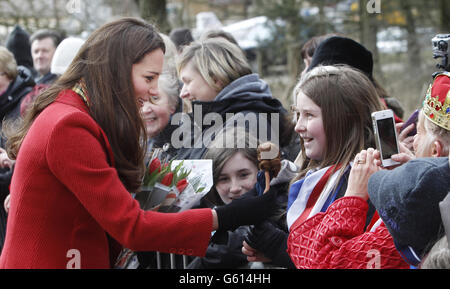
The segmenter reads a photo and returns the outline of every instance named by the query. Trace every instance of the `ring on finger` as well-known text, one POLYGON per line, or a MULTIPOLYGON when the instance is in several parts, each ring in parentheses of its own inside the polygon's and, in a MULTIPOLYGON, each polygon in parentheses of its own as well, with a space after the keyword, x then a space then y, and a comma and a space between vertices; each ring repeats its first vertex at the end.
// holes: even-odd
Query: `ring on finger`
POLYGON ((365 159, 358 158, 356 162, 358 164, 364 164, 366 162, 365 159))

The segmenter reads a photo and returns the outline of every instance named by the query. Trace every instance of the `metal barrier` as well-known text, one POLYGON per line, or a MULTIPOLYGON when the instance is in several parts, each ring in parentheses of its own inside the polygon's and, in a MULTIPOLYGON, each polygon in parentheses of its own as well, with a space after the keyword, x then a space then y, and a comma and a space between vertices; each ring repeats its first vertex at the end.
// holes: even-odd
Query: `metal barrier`
MULTIPOLYGON (((169 254, 170 260, 170 269, 186 269, 188 265, 188 256, 184 255, 181 255, 169 254), (176 257, 177 256, 182 256, 182 268, 177 268, 176 257)), ((163 269, 162 266, 162 257, 160 252, 156 252, 156 257, 157 269, 163 269)))

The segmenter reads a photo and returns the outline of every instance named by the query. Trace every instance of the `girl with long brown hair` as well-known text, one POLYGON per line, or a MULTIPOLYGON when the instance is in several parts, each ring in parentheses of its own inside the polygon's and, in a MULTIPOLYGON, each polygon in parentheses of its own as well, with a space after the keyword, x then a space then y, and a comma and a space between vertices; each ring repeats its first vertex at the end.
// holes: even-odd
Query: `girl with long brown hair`
POLYGON ((315 68, 305 75, 296 90, 299 119, 295 130, 300 134, 304 159, 299 177, 292 185, 290 191, 291 202, 288 213, 289 237, 287 241, 287 250, 296 268, 368 268, 371 260, 371 252, 378 252, 384 259, 379 262, 380 268, 405 268, 404 263, 390 240, 388 230, 379 227, 377 232, 364 238, 355 238, 347 245, 347 239, 359 234, 372 225, 374 209, 368 202, 364 202, 363 208, 353 208, 354 200, 352 195, 355 179, 353 171, 363 164, 362 154, 367 148, 367 164, 371 161, 369 154, 373 153, 375 145, 372 124, 371 113, 385 108, 379 99, 375 88, 368 78, 360 72, 344 66, 325 66, 315 68), (336 218, 331 222, 321 222, 329 218, 336 218))
MULTIPOLYGON (((297 119, 296 132, 300 135, 301 145, 300 172, 292 182, 289 191, 287 222, 289 233, 275 232, 269 237, 260 236, 256 233, 250 234, 242 250, 249 256, 250 262, 261 258, 261 253, 273 259, 274 255, 269 246, 262 244, 262 240, 277 240, 282 251, 277 254, 286 254, 286 250, 296 268, 355 268, 351 265, 362 265, 359 263, 347 264, 346 256, 338 255, 336 261, 328 259, 329 253, 335 246, 341 246, 337 238, 320 247, 318 234, 313 234, 323 228, 306 226, 316 220, 324 212, 340 203, 346 191, 354 158, 362 150, 376 146, 372 126, 371 113, 384 108, 372 83, 362 72, 347 66, 319 66, 306 73, 299 82, 295 90, 297 119), (312 233, 308 235, 304 233, 307 227, 312 233), (344 260, 341 265, 339 257, 344 260)), ((386 265, 395 267, 403 264, 393 245, 383 251, 393 256, 393 262, 386 265)), ((363 217, 367 224, 371 222, 374 211, 373 207, 363 217)), ((339 224, 338 219, 334 223, 339 224)), ((272 249, 277 245, 271 245, 272 249)))

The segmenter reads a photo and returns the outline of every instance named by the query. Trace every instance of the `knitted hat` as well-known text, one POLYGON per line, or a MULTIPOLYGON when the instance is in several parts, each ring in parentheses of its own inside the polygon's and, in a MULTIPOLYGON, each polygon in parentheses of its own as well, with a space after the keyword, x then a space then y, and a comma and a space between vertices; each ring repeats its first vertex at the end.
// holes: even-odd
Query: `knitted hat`
POLYGON ((424 158, 412 160, 393 170, 382 170, 372 175, 369 180, 368 189, 370 199, 393 238, 397 249, 410 264, 417 265, 423 257, 430 242, 436 241, 441 231, 442 222, 440 213, 439 204, 446 196, 450 188, 450 170, 448 158, 424 158))
POLYGON ((450 131, 450 72, 444 72, 437 75, 427 91, 423 105, 423 110, 424 114, 430 121, 443 128, 450 131))
POLYGON ((51 67, 51 73, 58 74, 62 75, 71 63, 74 58, 77 54, 79 50, 84 43, 84 40, 78 38, 70 37, 65 39, 60 43, 56 49, 52 60, 51 67))
POLYGON ((29 34, 23 29, 19 25, 15 25, 14 29, 12 31, 8 36, 6 43, 6 48, 13 53, 16 60, 18 66, 24 66, 29 68, 33 68, 33 61, 31 53, 31 46, 29 40, 29 34))
POLYGON ((359 43, 349 38, 334 36, 323 41, 316 49, 309 67, 308 71, 319 65, 328 65, 345 64, 363 71, 372 81, 373 63, 372 53, 359 43))

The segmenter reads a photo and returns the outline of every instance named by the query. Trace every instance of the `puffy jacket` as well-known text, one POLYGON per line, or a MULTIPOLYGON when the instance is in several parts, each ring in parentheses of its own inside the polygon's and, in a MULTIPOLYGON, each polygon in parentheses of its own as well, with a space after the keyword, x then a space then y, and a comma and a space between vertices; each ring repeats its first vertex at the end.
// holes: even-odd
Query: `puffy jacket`
POLYGON ((7 89, 0 97, 0 126, 4 118, 16 118, 20 116, 20 104, 24 96, 30 92, 35 84, 32 74, 30 70, 24 67, 18 66, 18 74, 14 80, 10 84, 7 89))
POLYGON ((324 213, 319 213, 292 228, 288 240, 288 252, 297 268, 310 269, 370 269, 374 268, 385 269, 406 269, 410 266, 402 259, 395 246, 392 238, 384 224, 379 225, 374 231, 364 231, 368 206, 367 202, 357 197, 344 197, 334 202, 324 213))
MULTIPOLYGON (((227 127, 234 126, 250 114, 254 114, 258 123, 256 127, 260 135, 259 121, 267 121, 267 136, 268 140, 273 140, 274 136, 270 135, 271 131, 278 133, 280 142, 286 141, 285 136, 291 129, 286 127, 285 118, 288 114, 279 100, 273 98, 268 84, 259 78, 258 74, 250 74, 240 77, 231 83, 219 92, 214 101, 205 102, 201 101, 193 101, 192 104, 194 112, 192 119, 196 120, 201 116, 202 118, 210 113, 214 113, 222 118, 223 126, 217 129, 214 121, 210 124, 203 123, 199 124, 191 120, 192 127, 185 124, 180 127, 180 131, 191 130, 193 139, 188 140, 184 140, 185 147, 179 149, 177 159, 201 159, 207 148, 204 141, 214 139, 214 136, 227 127), (279 118, 279 127, 272 127, 271 118, 272 114, 278 114, 279 118), (201 138, 199 134, 195 135, 196 131, 201 133, 201 138)), ((249 129, 248 123, 245 123, 246 129, 249 129)), ((256 131, 251 131, 256 135, 256 131)), ((292 137, 289 133, 288 138, 292 137)))

